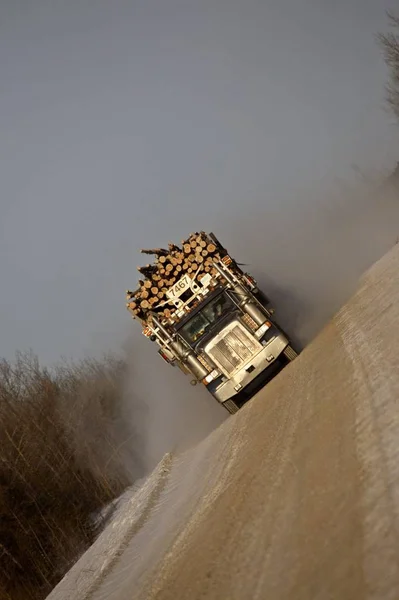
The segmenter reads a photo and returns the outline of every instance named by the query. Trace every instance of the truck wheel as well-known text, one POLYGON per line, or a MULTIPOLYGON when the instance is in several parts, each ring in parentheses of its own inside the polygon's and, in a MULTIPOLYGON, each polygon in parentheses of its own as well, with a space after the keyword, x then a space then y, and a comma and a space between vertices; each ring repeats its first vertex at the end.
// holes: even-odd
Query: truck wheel
POLYGON ((294 360, 298 355, 296 351, 295 351, 291 346, 287 345, 283 352, 285 356, 290 362, 294 360))
POLYGON ((223 406, 227 409, 230 414, 232 414, 236 413, 239 409, 239 408, 233 400, 228 400, 223 403, 223 406))

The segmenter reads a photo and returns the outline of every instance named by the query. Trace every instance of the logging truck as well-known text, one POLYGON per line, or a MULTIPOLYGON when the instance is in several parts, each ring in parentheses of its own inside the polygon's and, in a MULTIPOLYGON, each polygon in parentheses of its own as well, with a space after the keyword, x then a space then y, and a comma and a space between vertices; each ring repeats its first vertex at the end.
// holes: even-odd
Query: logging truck
POLYGON ((198 232, 191 235, 179 245, 169 243, 168 247, 140 251, 155 256, 155 261, 137 269, 143 277, 135 291, 127 290, 127 307, 133 318, 140 322, 143 335, 159 346, 158 353, 170 365, 179 367, 184 373, 190 375, 192 384, 202 383, 207 389, 230 413, 234 413, 288 363, 296 358, 297 354, 287 336, 273 318, 274 311, 269 305, 269 299, 259 288, 254 278, 243 270, 212 233, 198 232))

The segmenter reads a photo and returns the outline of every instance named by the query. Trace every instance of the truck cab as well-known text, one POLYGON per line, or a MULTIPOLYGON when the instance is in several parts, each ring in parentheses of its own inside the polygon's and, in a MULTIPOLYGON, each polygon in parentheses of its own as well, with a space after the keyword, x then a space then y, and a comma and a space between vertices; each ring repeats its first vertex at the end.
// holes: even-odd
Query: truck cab
POLYGON ((134 317, 139 318, 143 326, 143 334, 160 345, 159 354, 165 360, 193 377, 191 383, 203 383, 209 392, 231 413, 235 412, 289 362, 297 356, 287 336, 275 321, 266 296, 259 288, 251 274, 245 273, 213 234, 202 232, 190 236, 183 244, 182 248, 169 243, 170 251, 159 249, 147 251, 159 254, 157 266, 148 265, 140 270, 150 277, 147 283, 143 283, 133 303, 134 317), (165 281, 170 283, 164 289, 165 281))
POLYGON ((221 286, 214 290, 210 296, 179 324, 175 331, 193 350, 202 364, 206 365, 212 376, 207 384, 208 391, 231 412, 236 412, 253 394, 282 369, 285 364, 294 358, 296 354, 289 345, 289 341, 266 309, 264 323, 260 326, 246 313, 241 310, 228 290, 221 286))

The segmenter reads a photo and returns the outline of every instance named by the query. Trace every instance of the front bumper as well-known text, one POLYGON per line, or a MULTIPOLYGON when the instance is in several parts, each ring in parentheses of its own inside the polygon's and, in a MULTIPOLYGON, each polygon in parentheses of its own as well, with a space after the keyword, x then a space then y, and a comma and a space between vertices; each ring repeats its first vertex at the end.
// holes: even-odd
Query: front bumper
POLYGON ((229 379, 221 383, 213 391, 209 390, 219 402, 223 403, 227 400, 232 399, 246 388, 251 382, 276 361, 288 344, 288 339, 281 333, 273 339, 243 367, 238 371, 229 379))

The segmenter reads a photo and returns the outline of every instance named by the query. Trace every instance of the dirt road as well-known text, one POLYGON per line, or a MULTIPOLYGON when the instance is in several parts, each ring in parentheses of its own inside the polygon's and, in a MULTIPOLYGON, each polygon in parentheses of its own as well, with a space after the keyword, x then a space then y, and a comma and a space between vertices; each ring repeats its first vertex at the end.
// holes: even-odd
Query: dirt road
POLYGON ((126 509, 51 594, 51 600, 177 600, 250 600, 398 599, 399 590, 399 245, 364 275, 357 292, 302 355, 241 410, 195 448, 176 458, 167 456, 126 509))

